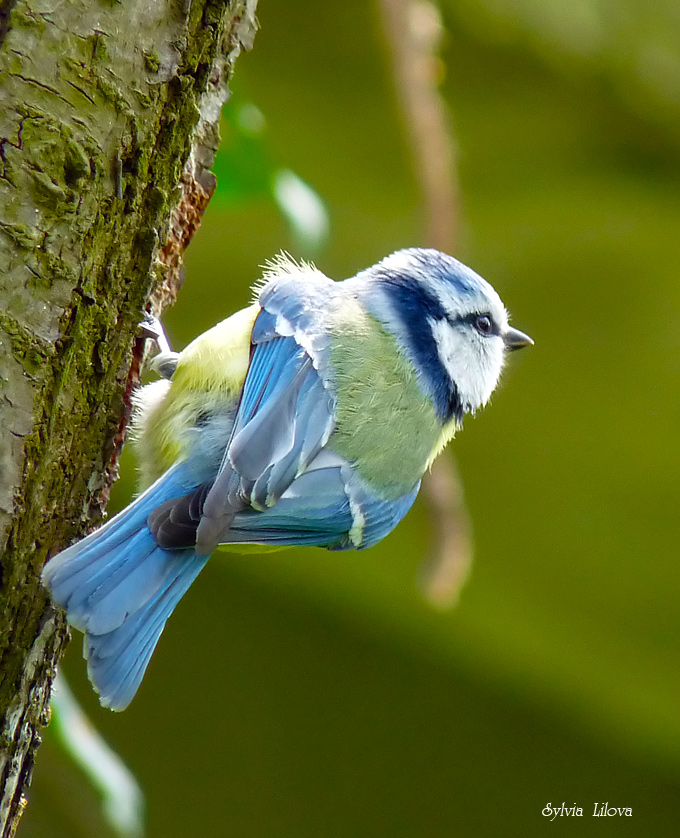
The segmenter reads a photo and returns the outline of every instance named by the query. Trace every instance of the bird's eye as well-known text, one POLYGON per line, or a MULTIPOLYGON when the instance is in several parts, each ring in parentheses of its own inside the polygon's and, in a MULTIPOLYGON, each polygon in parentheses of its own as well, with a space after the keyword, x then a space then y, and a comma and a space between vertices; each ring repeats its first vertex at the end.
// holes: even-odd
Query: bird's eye
POLYGON ((486 336, 491 334, 493 330, 493 325, 492 321, 490 317, 486 315, 481 315, 475 319, 474 323, 475 327, 481 335, 486 336))

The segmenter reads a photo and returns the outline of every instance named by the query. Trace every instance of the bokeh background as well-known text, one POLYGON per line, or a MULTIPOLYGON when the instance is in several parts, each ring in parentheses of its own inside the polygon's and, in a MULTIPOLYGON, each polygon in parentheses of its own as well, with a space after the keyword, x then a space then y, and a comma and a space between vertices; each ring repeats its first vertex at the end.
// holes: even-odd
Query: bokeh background
MULTIPOLYGON (((93 723, 132 770, 145 794, 147 836, 275 838, 282 836, 527 836, 550 830, 585 835, 677 835, 680 827, 680 649, 678 533, 680 382, 680 15, 676 2, 632 0, 445 0, 442 87, 457 138, 462 220, 457 255, 489 279, 537 346, 513 356, 492 406, 467 424, 453 444, 474 529, 475 565, 456 609, 439 611, 425 601, 417 582, 429 540, 430 517, 422 500, 389 539, 360 555, 301 550, 258 556, 216 555, 168 624, 138 697, 122 716, 101 709, 87 682, 77 637, 63 666, 69 683, 93 723), (564 803, 583 807, 583 818, 548 822, 541 810, 564 803), (633 818, 592 818, 595 802, 633 808, 633 818)), ((257 180, 232 188, 234 127, 225 124, 225 148, 216 164, 221 186, 187 255, 186 285, 165 324, 176 347, 244 304, 262 263, 281 249, 314 259, 331 276, 342 279, 399 247, 425 243, 422 207, 377 6, 357 0, 261 2, 254 51, 240 58, 225 119, 250 102, 266 117, 266 131, 240 156, 295 171, 325 201, 331 225, 327 243, 310 252, 257 180)), ((20 836, 107 836, 96 796, 47 731, 20 836)), ((128 458, 113 503, 121 507, 133 492, 134 466, 128 458)))

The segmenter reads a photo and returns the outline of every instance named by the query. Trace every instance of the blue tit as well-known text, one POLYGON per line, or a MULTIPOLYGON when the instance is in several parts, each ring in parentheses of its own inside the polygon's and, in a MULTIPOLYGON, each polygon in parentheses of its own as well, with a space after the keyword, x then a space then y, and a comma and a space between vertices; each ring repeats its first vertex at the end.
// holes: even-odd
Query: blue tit
POLYGON ((55 556, 45 567, 42 578, 72 625, 84 633, 89 676, 105 707, 123 710, 135 695, 167 619, 218 545, 234 549, 304 545, 340 550, 369 548, 390 533, 412 506, 424 472, 451 438, 465 416, 487 403, 498 381, 507 351, 532 344, 531 338, 512 327, 498 294, 485 280, 453 258, 433 249, 401 249, 350 279, 335 283, 314 267, 281 257, 267 266, 253 303, 200 336, 178 355, 163 351, 157 366, 165 377, 139 390, 133 424, 144 491, 129 506, 92 534, 55 556))

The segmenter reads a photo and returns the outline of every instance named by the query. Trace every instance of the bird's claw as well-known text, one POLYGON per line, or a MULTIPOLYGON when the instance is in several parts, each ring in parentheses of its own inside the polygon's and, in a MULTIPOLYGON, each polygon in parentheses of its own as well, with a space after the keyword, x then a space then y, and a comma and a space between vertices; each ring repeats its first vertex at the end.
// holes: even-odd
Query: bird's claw
POLYGON ((171 353, 172 351, 169 342, 159 319, 149 311, 144 311, 144 318, 140 324, 140 329, 142 337, 146 339, 151 339, 155 341, 161 353, 171 353))
POLYGON ((160 320, 150 312, 145 311, 143 320, 140 324, 141 336, 145 339, 150 339, 155 342, 160 353, 151 360, 151 366, 158 374, 167 379, 171 379, 178 364, 179 354, 172 351, 160 320))

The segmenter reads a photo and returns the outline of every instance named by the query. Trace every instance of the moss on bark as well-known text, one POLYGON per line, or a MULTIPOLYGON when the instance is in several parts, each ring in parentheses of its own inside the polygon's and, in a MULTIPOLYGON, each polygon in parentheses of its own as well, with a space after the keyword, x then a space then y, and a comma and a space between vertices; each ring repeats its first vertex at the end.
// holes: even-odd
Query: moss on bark
POLYGON ((155 2, 82 0, 56 5, 42 0, 3 3, 0 19, 0 259, 4 267, 0 280, 0 573, 0 835, 14 834, 47 706, 51 677, 66 639, 66 626, 38 582, 45 559, 93 524, 101 515, 115 471, 142 349, 134 334, 148 300, 157 308, 175 295, 181 258, 215 184, 208 171, 217 143, 217 122, 234 58, 253 36, 253 3, 246 0, 159 0, 155 2))

